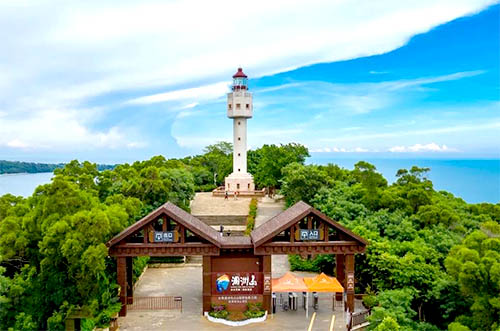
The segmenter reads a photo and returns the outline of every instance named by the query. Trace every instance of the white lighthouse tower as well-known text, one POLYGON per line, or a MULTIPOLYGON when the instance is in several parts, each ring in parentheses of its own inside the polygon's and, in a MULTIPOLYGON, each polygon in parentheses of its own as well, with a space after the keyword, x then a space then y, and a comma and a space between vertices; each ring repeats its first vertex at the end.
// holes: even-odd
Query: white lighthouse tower
POLYGON ((254 191, 255 187, 252 175, 247 172, 247 119, 251 118, 253 113, 252 95, 248 90, 248 81, 247 76, 243 73, 242 68, 238 68, 238 71, 233 76, 232 92, 228 93, 227 98, 227 116, 233 119, 233 171, 225 180, 225 190, 229 192, 243 192, 254 191))

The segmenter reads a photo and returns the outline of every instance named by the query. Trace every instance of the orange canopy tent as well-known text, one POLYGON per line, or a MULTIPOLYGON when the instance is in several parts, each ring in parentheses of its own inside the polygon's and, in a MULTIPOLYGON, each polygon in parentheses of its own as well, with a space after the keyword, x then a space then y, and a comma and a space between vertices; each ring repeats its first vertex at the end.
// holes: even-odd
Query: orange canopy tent
POLYGON ((280 278, 276 278, 272 279, 272 292, 307 292, 308 288, 304 282, 303 278, 297 277, 288 271, 285 275, 280 278))
POLYGON ((336 278, 328 276, 323 273, 314 277, 305 277, 303 280, 307 287, 309 292, 340 292, 340 293, 344 292, 344 288, 341 285, 336 278))

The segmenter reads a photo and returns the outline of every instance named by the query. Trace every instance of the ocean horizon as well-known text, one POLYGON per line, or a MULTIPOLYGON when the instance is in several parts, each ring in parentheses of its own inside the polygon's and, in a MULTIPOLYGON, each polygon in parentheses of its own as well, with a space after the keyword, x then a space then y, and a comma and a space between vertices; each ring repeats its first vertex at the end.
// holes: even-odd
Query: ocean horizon
MULTIPOLYGON (((494 203, 500 203, 500 159, 408 159, 359 157, 347 158, 340 158, 314 153, 306 160, 306 164, 317 164, 324 165, 332 163, 344 168, 352 170, 355 163, 362 160, 375 165, 378 171, 387 179, 390 185, 396 180, 396 172, 403 168, 408 169, 414 166, 431 168, 428 177, 433 183, 434 189, 438 191, 442 190, 447 191, 469 203, 479 203, 483 202, 494 203)), ((8 193, 26 197, 31 195, 37 186, 49 183, 53 175, 52 173, 40 173, 30 174, 24 173, 22 174, 6 174, 0 175, 0 196, 8 193)))
POLYGON ((316 164, 325 165, 329 163, 337 164, 339 166, 351 170, 358 161, 366 161, 376 166, 378 172, 386 178, 390 184, 396 181, 396 172, 400 169, 409 169, 414 166, 431 168, 427 176, 433 183, 434 189, 438 191, 442 190, 447 191, 469 203, 479 203, 483 202, 494 203, 500 203, 500 159, 416 159, 392 158, 350 157, 332 157, 331 155, 320 153, 313 153, 306 161, 307 164, 316 164))

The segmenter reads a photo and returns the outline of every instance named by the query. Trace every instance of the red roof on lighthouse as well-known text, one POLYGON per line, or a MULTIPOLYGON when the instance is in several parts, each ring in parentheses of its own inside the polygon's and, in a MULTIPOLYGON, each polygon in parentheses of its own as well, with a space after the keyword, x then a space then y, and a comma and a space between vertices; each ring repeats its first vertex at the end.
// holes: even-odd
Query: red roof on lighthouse
POLYGON ((238 71, 231 77, 235 78, 242 77, 247 78, 247 75, 243 73, 241 66, 239 69, 238 67, 238 71))

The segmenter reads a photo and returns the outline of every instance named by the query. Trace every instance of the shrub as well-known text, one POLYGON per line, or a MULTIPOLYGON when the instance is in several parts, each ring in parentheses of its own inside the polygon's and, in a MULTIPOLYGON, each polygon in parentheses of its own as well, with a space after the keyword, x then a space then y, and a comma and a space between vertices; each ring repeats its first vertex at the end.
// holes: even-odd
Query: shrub
POLYGON ((246 235, 250 235, 251 231, 254 229, 255 225, 255 220, 257 212, 257 207, 258 201, 256 198, 252 198, 250 203, 249 210, 249 215, 247 216, 247 220, 245 233, 246 235))
POLYGON ((222 304, 213 304, 212 307, 212 311, 209 312, 209 315, 215 318, 227 319, 229 314, 229 313, 226 309, 226 305, 222 304))

